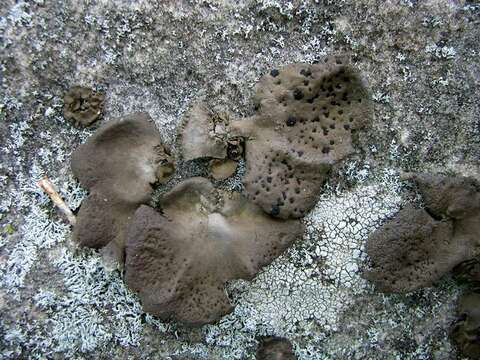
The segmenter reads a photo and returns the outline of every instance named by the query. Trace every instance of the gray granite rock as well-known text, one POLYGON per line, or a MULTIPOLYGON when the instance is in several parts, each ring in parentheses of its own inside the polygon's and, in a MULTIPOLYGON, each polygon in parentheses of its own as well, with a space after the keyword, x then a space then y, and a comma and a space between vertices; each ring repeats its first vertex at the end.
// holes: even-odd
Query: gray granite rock
MULTIPOLYGON (((447 333, 454 316, 459 287, 447 278, 433 288, 402 295, 382 295, 360 276, 367 259, 363 249, 368 235, 397 211, 402 203, 414 201, 398 179, 398 171, 443 172, 479 178, 480 137, 479 130, 479 6, 472 1, 356 0, 332 1, 138 1, 2 1, 0 7, 0 358, 73 358, 254 359, 259 335, 289 338, 298 359, 353 358, 431 358, 454 359, 456 355, 447 333), (70 227, 34 183, 46 173, 73 210, 87 194, 74 177, 68 165, 71 154, 96 128, 116 117, 139 111, 147 112, 154 121, 165 144, 174 146, 177 125, 186 110, 201 97, 211 109, 224 108, 237 117, 254 115, 253 86, 267 72, 295 62, 311 63, 326 56, 347 53, 372 92, 374 116, 370 130, 359 134, 356 154, 335 167, 318 204, 306 215, 304 239, 251 280, 228 283, 226 290, 236 309, 216 323, 197 329, 185 329, 172 322, 166 324, 142 312, 138 298, 125 288, 120 271, 107 271, 97 251, 77 249, 72 243, 70 227), (89 128, 78 128, 63 117, 64 94, 74 85, 88 87, 105 95, 102 117, 89 128)), ((179 163, 174 178, 157 190, 160 195, 187 177, 207 175, 208 162, 179 163)), ((241 176, 234 176, 218 185, 226 189, 241 189, 241 176)))

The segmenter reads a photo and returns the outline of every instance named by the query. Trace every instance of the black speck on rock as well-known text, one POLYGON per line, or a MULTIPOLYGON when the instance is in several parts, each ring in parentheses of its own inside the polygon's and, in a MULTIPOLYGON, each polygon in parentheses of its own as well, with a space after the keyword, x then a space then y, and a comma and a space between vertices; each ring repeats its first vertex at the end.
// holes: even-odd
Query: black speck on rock
POLYGON ((306 77, 310 76, 311 74, 311 70, 309 69, 302 69, 300 72, 300 74, 306 77))
POLYGON ((301 100, 304 96, 303 92, 299 89, 297 88, 295 89, 294 89, 293 93, 294 99, 299 100, 301 100))
POLYGON ((278 205, 273 205, 271 209, 270 215, 271 214, 273 216, 278 216, 280 213, 280 209, 278 205))
POLYGON ((289 116, 286 122, 286 125, 290 127, 294 126, 296 124, 297 120, 294 116, 289 116))

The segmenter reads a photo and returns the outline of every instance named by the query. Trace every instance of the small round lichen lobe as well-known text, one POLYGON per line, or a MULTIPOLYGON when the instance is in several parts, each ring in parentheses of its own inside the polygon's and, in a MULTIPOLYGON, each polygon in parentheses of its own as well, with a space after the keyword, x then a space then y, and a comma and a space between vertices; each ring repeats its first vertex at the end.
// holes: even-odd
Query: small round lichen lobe
POLYGON ((295 360, 298 358, 294 355, 292 345, 287 339, 275 337, 267 337, 262 339, 259 346, 257 350, 257 360, 295 360))
POLYGON ((82 86, 74 86, 64 95, 64 106, 63 113, 65 118, 73 122, 77 125, 88 126, 98 119, 103 109, 103 105, 105 98, 103 94, 82 86))
POLYGON ((212 159, 209 164, 209 171, 212 177, 216 180, 224 180, 233 175, 237 168, 237 162, 230 159, 212 159))

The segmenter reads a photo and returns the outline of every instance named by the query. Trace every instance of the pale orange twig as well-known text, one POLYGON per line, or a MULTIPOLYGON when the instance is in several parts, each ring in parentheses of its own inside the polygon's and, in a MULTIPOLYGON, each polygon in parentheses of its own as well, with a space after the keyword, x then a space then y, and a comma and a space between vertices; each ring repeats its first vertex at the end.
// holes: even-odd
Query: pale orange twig
POLYGON ((68 219, 69 222, 73 227, 76 223, 76 218, 69 207, 66 204, 56 190, 54 186, 47 176, 45 176, 38 181, 37 180, 37 185, 49 196, 52 201, 68 219))

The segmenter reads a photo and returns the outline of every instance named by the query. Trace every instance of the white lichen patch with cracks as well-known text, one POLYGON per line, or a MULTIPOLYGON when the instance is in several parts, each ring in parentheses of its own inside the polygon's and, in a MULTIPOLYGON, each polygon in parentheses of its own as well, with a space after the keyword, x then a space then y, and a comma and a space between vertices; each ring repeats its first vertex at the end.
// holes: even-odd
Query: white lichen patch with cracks
MULTIPOLYGON (((437 311, 447 309, 452 306, 455 297, 447 286, 420 294, 425 301, 416 303, 397 295, 376 294, 371 286, 361 276, 361 269, 365 266, 366 256, 363 250, 366 237, 386 219, 397 211, 402 202, 400 194, 401 185, 391 171, 385 170, 382 182, 374 185, 362 182, 352 191, 337 191, 330 189, 323 194, 318 204, 305 219, 306 231, 304 239, 269 266, 250 283, 243 281, 232 282, 228 289, 237 304, 234 313, 225 317, 217 325, 205 326, 207 343, 220 350, 221 358, 236 359, 250 358, 248 349, 256 345, 255 335, 288 337, 294 344, 296 352, 300 359, 327 359, 353 355, 363 349, 373 350, 380 342, 373 337, 389 337, 388 332, 384 332, 385 327, 400 332, 401 336, 408 338, 412 329, 409 324, 413 321, 419 322, 418 314, 422 314, 424 324, 435 324, 439 329, 447 323, 437 318, 437 311), (358 309, 358 299, 370 299, 375 306, 375 315, 360 312, 354 320, 368 325, 369 333, 364 335, 371 341, 367 344, 357 335, 345 340, 345 329, 353 326, 350 313, 350 309, 358 309), (340 347, 342 343, 349 344, 347 348, 340 347)), ((430 330, 418 344, 419 348, 412 351, 415 355, 429 354, 436 345, 430 330)), ((451 350, 447 340, 446 353, 451 350)))
POLYGON ((374 186, 359 187, 355 192, 335 195, 331 192, 323 195, 323 199, 305 219, 306 227, 305 241, 297 245, 288 253, 259 275, 246 292, 242 294, 241 299, 236 311, 251 319, 257 317, 263 333, 281 336, 293 335, 297 330, 294 324, 311 319, 328 331, 337 329, 337 316, 349 302, 355 294, 363 291, 365 284, 358 271, 364 257, 362 250, 364 239, 380 220, 395 211, 400 198, 393 193, 381 194, 381 190, 374 186), (258 315, 248 314, 251 309, 258 315))
MULTIPOLYGON (((245 333, 288 337, 294 340, 297 335, 313 325, 322 331, 319 336, 324 336, 337 330, 339 314, 351 304, 355 296, 367 290, 366 282, 360 277, 359 270, 364 260, 365 256, 362 250, 365 237, 386 217, 396 211, 401 200, 394 188, 371 185, 357 187, 354 191, 337 193, 331 189, 323 194, 318 204, 305 219, 306 231, 304 239, 260 273, 252 283, 241 281, 233 282, 230 287, 236 306, 234 313, 215 326, 208 327, 207 338, 209 343, 224 344, 225 330, 232 331, 236 328, 242 329, 245 333)), ((236 344, 231 354, 225 349, 225 356, 238 357, 236 344)), ((244 349, 254 340, 245 335, 244 349)))
MULTIPOLYGON (((258 335, 272 334, 290 338, 300 359, 454 359, 455 353, 447 338, 459 286, 445 278, 435 287, 404 295, 381 295, 360 276, 368 262, 362 249, 368 235, 407 200, 399 186, 397 171, 451 171, 478 177, 478 100, 474 93, 478 46, 477 5, 443 0, 426 2, 338 1, 285 1, 277 0, 228 2, 194 1, 175 3, 156 1, 74 2, 6 0, 0 6, 2 90, 0 110, 0 358, 67 358, 254 359, 258 335), (166 142, 173 143, 177 122, 193 100, 203 95, 211 105, 226 107, 240 117, 251 115, 253 87, 262 74, 295 61, 313 62, 343 52, 350 54, 375 97, 375 118, 360 139, 364 144, 336 176, 346 186, 340 190, 328 189, 306 219, 306 237, 251 281, 234 281, 227 289, 237 309, 217 323, 193 330, 157 320, 142 312, 139 302, 123 284, 122 273, 106 271, 98 252, 78 249, 70 242, 70 227, 34 183, 46 174, 73 211, 86 194, 72 178, 69 165, 70 154, 94 129, 77 129, 62 118, 63 94, 74 84, 106 91, 104 116, 94 127, 134 110, 149 112, 166 142)), ((175 182, 201 173, 196 164, 186 164, 175 176, 175 182)), ((235 175, 218 186, 240 191, 243 162, 235 175)))

